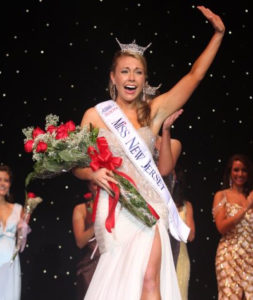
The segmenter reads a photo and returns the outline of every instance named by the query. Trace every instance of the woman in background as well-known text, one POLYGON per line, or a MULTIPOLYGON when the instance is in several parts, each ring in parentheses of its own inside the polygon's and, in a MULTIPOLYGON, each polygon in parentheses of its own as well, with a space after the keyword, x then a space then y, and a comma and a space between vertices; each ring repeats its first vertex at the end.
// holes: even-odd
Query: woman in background
MULTIPOLYGON (((188 238, 188 242, 192 242, 195 237, 195 224, 194 219, 193 208, 191 202, 187 200, 185 193, 186 188, 184 172, 183 171, 179 164, 177 164, 175 170, 173 171, 173 175, 175 182, 174 187, 172 192, 172 196, 177 206, 180 215, 183 221, 187 224, 190 229, 190 233, 188 238)), ((187 247, 187 244, 181 241, 179 246, 179 250, 176 267, 177 277, 182 300, 188 300, 188 295, 190 275, 190 260, 187 247)))
POLYGON ((10 196, 10 190, 12 182, 12 172, 10 168, 6 165, 1 165, 0 168, 0 300, 19 300, 21 293, 21 274, 19 256, 18 254, 12 263, 12 257, 15 251, 17 230, 19 221, 21 220, 22 210, 22 206, 17 203, 12 203, 12 199, 10 196))
POLYGON ((83 300, 87 290, 92 277, 97 265, 99 257, 99 252, 94 234, 94 226, 91 219, 93 205, 93 201, 95 197, 97 186, 94 182, 90 181, 88 183, 88 188, 90 192, 85 194, 84 197, 86 200, 85 202, 77 205, 74 208, 72 216, 72 221, 73 231, 77 247, 80 249, 80 256, 78 260, 76 273, 77 279, 77 300, 83 300))
POLYGON ((225 169, 223 183, 224 189, 217 191, 214 197, 213 206, 213 216, 217 229, 222 236, 219 242, 216 254, 216 274, 218 289, 218 300, 232 299, 237 300, 242 299, 253 300, 253 194, 252 190, 253 186, 253 179, 252 162, 248 157, 242 154, 235 154, 229 158, 228 162, 225 169))
MULTIPOLYGON (((195 237, 195 225, 193 213, 193 208, 191 202, 188 201, 185 195, 186 185, 184 173, 182 168, 178 163, 178 159, 181 153, 182 147, 181 142, 176 139, 171 139, 170 130, 172 124, 182 112, 182 109, 167 118, 163 125, 162 133, 162 137, 159 137, 157 144, 157 149, 159 150, 158 161, 158 167, 160 172, 163 177, 165 182, 169 189, 182 219, 190 229, 190 233, 188 239, 189 242, 193 241, 195 237)), ((169 233, 174 262, 176 269, 178 282, 182 300, 188 300, 188 294, 190 274, 190 260, 186 243, 177 241, 169 233)))

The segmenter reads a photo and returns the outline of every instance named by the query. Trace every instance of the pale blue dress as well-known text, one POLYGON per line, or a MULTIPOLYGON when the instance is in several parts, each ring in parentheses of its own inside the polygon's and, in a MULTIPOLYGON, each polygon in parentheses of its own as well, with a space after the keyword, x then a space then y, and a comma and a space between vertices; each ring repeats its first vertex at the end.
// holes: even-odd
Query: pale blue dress
POLYGON ((15 250, 16 236, 17 225, 19 221, 22 208, 20 204, 15 203, 11 214, 8 218, 6 224, 5 229, 1 221, 0 224, 0 300, 19 300, 21 292, 21 276, 19 256, 17 255, 12 264, 11 260, 15 250))

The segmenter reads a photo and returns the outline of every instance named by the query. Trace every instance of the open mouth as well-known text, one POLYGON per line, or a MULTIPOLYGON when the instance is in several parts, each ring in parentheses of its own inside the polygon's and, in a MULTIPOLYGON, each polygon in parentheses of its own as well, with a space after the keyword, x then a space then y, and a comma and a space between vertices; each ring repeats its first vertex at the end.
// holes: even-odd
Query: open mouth
POLYGON ((124 88, 129 91, 135 91, 137 87, 134 85, 126 85, 124 88))

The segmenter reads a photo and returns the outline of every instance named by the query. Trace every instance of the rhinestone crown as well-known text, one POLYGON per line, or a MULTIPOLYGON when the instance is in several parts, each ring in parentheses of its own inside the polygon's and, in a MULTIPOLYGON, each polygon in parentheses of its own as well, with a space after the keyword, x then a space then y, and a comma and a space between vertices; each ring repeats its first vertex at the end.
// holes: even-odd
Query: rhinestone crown
POLYGON ((146 82, 144 87, 144 91, 146 95, 148 95, 152 96, 156 95, 157 90, 161 87, 161 85, 160 83, 157 87, 153 87, 148 84, 148 82, 146 82))
POLYGON ((116 40, 118 43, 120 47, 122 52, 131 52, 136 53, 143 56, 144 53, 146 49, 150 47, 152 43, 150 43, 145 47, 140 46, 136 44, 135 40, 133 40, 133 42, 129 44, 124 44, 120 43, 118 39, 116 37, 116 40))

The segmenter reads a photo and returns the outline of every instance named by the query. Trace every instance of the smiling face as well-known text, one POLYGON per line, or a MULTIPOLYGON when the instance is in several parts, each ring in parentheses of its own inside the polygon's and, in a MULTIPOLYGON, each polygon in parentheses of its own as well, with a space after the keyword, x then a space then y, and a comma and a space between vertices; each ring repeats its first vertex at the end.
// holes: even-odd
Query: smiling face
POLYGON ((231 172, 231 176, 232 184, 239 187, 243 187, 247 181, 248 179, 248 172, 245 165, 240 161, 239 160, 235 160, 232 165, 231 172))
POLYGON ((141 60, 131 56, 124 55, 118 58, 116 63, 115 70, 110 73, 112 84, 116 85, 117 93, 117 100, 122 100, 130 102, 136 100, 140 95, 143 89, 145 81, 146 75, 145 68, 141 60))
POLYGON ((11 184, 10 178, 9 174, 5 171, 0 171, 0 197, 6 197, 7 193, 8 194, 11 184))

